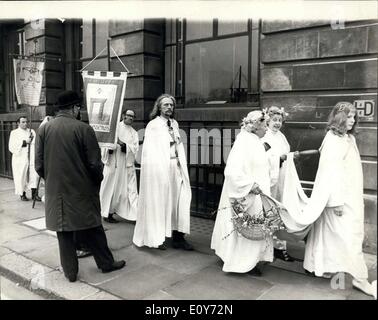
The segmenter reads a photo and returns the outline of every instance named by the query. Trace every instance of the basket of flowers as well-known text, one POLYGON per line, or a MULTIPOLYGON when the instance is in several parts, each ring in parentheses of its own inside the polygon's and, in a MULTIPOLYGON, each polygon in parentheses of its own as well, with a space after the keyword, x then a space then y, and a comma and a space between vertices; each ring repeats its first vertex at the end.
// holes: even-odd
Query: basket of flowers
POLYGON ((251 240, 264 240, 267 236, 271 236, 275 232, 279 230, 286 230, 285 226, 280 216, 280 212, 286 209, 281 206, 271 198, 262 193, 260 195, 262 203, 262 210, 258 213, 252 216, 247 212, 245 203, 246 198, 233 200, 231 204, 232 214, 232 220, 235 230, 244 237, 251 240))

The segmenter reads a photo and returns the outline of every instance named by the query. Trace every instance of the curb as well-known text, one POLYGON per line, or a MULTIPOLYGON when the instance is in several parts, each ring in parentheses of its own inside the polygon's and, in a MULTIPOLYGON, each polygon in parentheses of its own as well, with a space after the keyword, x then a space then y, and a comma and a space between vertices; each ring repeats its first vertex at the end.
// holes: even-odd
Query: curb
POLYGON ((122 300, 121 298, 98 288, 88 284, 79 280, 73 283, 69 282, 64 276, 62 272, 43 265, 15 252, 11 252, 0 257, 0 275, 34 293, 46 299, 53 300, 122 300))

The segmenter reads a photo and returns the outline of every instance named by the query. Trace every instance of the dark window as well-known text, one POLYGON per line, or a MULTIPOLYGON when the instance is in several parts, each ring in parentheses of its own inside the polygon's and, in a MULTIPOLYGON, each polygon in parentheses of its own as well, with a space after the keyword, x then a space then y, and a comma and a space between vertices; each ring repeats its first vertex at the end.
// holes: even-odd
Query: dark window
POLYGON ((189 104, 239 102, 247 100, 248 80, 248 36, 224 39, 220 40, 188 44, 186 47, 185 71, 185 101, 189 104), (243 97, 236 102, 236 92, 242 92, 243 97))
POLYGON ((180 105, 241 103, 249 101, 249 97, 256 99, 258 92, 258 50, 259 40, 253 32, 251 20, 237 21, 218 20, 198 21, 172 19, 166 22, 165 74, 165 91, 174 95, 180 105))
POLYGON ((108 21, 98 21, 94 19, 90 20, 84 20, 82 23, 82 28, 81 57, 82 65, 85 66, 88 64, 90 64, 84 69, 90 71, 108 71, 108 56, 107 43, 109 31, 107 26, 109 25, 108 21), (94 61, 91 61, 99 54, 100 54, 94 61), (99 53, 103 51, 101 54, 99 53))

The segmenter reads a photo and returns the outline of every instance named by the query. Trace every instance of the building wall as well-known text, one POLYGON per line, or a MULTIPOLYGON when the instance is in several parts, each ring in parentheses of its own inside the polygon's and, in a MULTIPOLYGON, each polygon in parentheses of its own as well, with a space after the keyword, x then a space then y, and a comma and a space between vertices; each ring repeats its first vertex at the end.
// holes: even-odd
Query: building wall
MULTIPOLYGON (((109 23, 109 30, 110 44, 114 51, 110 51, 110 71, 126 71, 114 53, 116 53, 127 68, 132 73, 128 75, 127 83, 127 87, 124 104, 124 108, 133 108, 136 112, 136 116, 138 120, 147 120, 149 112, 152 110, 153 103, 158 96, 163 92, 164 75, 163 71, 164 65, 163 36, 164 26, 162 21, 156 20, 115 21, 111 20, 109 23)), ((142 121, 137 126, 143 126, 142 121)))
MULTIPOLYGON (((360 131, 357 137, 357 143, 361 154, 364 176, 365 222, 365 233, 364 250, 376 253, 377 237, 377 182, 376 178, 377 164, 377 83, 378 21, 362 21, 346 22, 341 28, 333 29, 330 24, 323 21, 300 22, 296 21, 263 21, 261 38, 261 106, 266 107, 273 105, 282 106, 290 114, 285 129, 293 150, 318 148, 325 134, 324 130, 328 115, 334 105, 339 101, 348 101, 356 104, 359 109, 374 105, 374 114, 360 118, 360 131)), ((303 160, 299 169, 300 178, 307 181, 314 181, 318 159, 303 160)))

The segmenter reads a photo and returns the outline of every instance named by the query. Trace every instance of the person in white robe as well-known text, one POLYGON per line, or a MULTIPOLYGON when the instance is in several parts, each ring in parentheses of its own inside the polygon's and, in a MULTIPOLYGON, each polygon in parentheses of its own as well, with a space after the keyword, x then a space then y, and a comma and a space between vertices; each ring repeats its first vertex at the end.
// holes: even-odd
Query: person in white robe
POLYGON ((113 216, 115 213, 124 219, 135 222, 137 214, 137 209, 138 197, 135 161, 139 148, 139 141, 138 134, 135 129, 131 126, 135 118, 135 114, 133 110, 126 110, 123 114, 123 121, 118 124, 118 144, 116 150, 110 150, 105 147, 102 151, 102 157, 104 164, 104 178, 101 185, 100 192, 101 214, 106 222, 113 223, 119 222, 113 216))
POLYGON ((183 143, 180 136, 178 123, 173 117, 176 100, 170 95, 164 94, 157 98, 150 116, 151 120, 146 127, 141 159, 140 191, 139 195, 137 219, 133 239, 134 244, 139 247, 144 246, 165 250, 167 248, 165 243, 166 237, 172 237, 172 246, 178 249, 193 250, 192 245, 185 240, 184 234, 190 234, 190 213, 191 191, 186 159, 183 143))
POLYGON ((17 120, 18 128, 11 131, 9 141, 9 150, 12 154, 12 169, 15 188, 15 194, 19 195, 22 201, 26 201, 30 200, 26 197, 26 192, 30 187, 32 199, 37 201, 41 201, 41 199, 38 195, 37 188, 38 175, 35 170, 34 160, 35 158, 34 151, 35 153, 35 130, 27 128, 28 119, 24 115, 17 120))
MULTIPOLYGON (((323 212, 313 225, 307 237, 304 261, 304 268, 317 276, 330 277, 337 272, 349 273, 353 278, 353 286, 376 298, 376 280, 374 284, 368 283, 368 270, 364 258, 362 248, 364 236, 364 211, 363 188, 363 174, 361 161, 354 135, 357 119, 356 110, 353 105, 347 102, 340 102, 335 106, 330 115, 327 132, 320 149, 321 154, 313 191, 309 205, 315 201, 317 206, 323 206, 323 212)), ((307 214, 305 208, 303 214, 307 214)))
POLYGON ((265 114, 261 111, 251 111, 243 121, 242 130, 238 135, 228 157, 226 167, 224 172, 225 178, 214 228, 211 241, 211 248, 215 250, 216 255, 220 257, 224 262, 223 271, 228 272, 244 273, 249 272, 255 275, 261 275, 261 271, 257 265, 261 261, 273 262, 273 244, 272 237, 268 235, 264 240, 256 241, 245 238, 236 231, 234 231, 234 226, 232 220, 232 210, 229 205, 235 199, 242 198, 251 193, 255 195, 251 198, 251 203, 246 204, 247 211, 252 217, 262 211, 262 204, 259 192, 270 196, 270 187, 269 164, 268 157, 261 139, 267 130, 265 114))
MULTIPOLYGON (((270 178, 271 183, 270 188, 272 197, 278 201, 282 201, 282 197, 284 177, 283 165, 287 157, 287 155, 290 151, 290 146, 284 134, 280 130, 287 115, 283 108, 279 108, 275 106, 270 106, 267 111, 269 117, 267 121, 268 128, 266 133, 262 140, 263 142, 267 143, 269 149, 267 151, 270 167, 270 178)), ((287 251, 287 245, 286 241, 278 239, 278 236, 273 236, 274 244, 274 255, 275 257, 285 261, 294 261, 287 251)), ((298 151, 293 155, 298 156, 298 151)))

